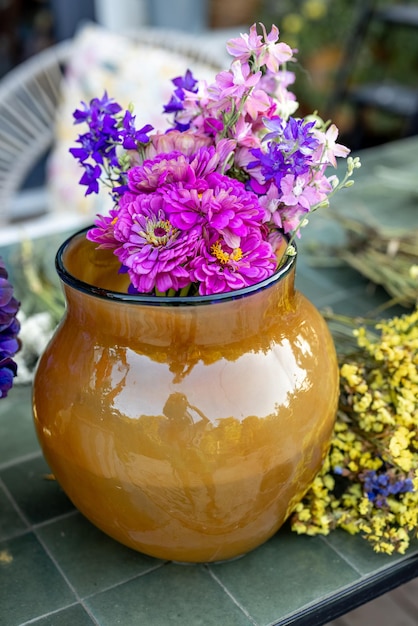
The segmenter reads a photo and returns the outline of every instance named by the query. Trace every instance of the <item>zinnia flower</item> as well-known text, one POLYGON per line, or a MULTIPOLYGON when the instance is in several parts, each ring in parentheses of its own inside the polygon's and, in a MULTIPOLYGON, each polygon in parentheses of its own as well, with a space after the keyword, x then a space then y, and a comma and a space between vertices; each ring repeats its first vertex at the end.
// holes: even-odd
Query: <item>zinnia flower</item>
POLYGON ((115 253, 128 273, 133 288, 141 293, 150 293, 155 289, 161 293, 171 290, 177 291, 190 283, 190 276, 187 266, 189 259, 194 255, 201 231, 198 227, 185 231, 181 231, 172 224, 168 215, 163 194, 138 194, 133 200, 131 195, 129 201, 120 205, 119 217, 114 226, 114 236, 120 243, 119 247, 115 249, 115 253))
POLYGON ((247 287, 256 284, 272 275, 276 268, 276 259, 270 244, 262 239, 259 233, 253 232, 247 237, 242 239, 239 247, 231 248, 223 239, 213 237, 207 241, 202 242, 199 255, 190 263, 192 280, 199 283, 199 294, 208 295, 227 292, 247 287))

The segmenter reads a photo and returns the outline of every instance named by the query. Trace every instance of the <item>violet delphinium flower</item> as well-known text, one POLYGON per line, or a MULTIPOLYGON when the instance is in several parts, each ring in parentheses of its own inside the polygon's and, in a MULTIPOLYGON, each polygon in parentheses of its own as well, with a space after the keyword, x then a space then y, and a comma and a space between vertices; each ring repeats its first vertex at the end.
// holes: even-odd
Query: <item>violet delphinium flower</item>
POLYGON ((147 143, 149 140, 147 133, 150 133, 153 129, 152 125, 148 124, 137 130, 135 126, 135 117, 128 109, 125 113, 122 123, 122 127, 120 131, 120 136, 123 148, 130 150, 135 150, 139 143, 147 143))
POLYGON ((76 142, 81 144, 81 149, 70 149, 70 152, 83 163, 90 157, 95 162, 103 165, 104 159, 108 160, 112 166, 118 166, 115 147, 119 140, 119 131, 117 127, 118 122, 116 116, 121 110, 121 106, 112 99, 105 93, 102 99, 93 98, 88 106, 83 102, 84 110, 76 110, 73 115, 76 123, 87 122, 90 132, 80 135, 76 142))
POLYGON ((287 174, 292 174, 296 176, 302 175, 308 172, 312 164, 312 155, 319 146, 319 142, 313 134, 314 123, 309 123, 291 118, 285 123, 278 118, 271 120, 265 120, 265 126, 272 131, 267 134, 264 140, 267 141, 267 148, 252 149, 251 153, 257 158, 247 166, 250 169, 261 166, 261 171, 266 182, 273 181, 279 187, 282 178, 287 174))
POLYGON ((0 257, 0 398, 6 397, 13 384, 13 379, 17 371, 17 367, 12 358, 19 349, 19 341, 17 337, 20 327, 16 315, 20 305, 13 295, 13 288, 8 279, 8 274, 2 259, 0 257))
POLYGON ((193 76, 192 72, 188 69, 183 77, 181 76, 174 78, 172 81, 176 88, 173 93, 168 104, 163 107, 163 113, 174 113, 174 128, 183 132, 190 128, 190 123, 182 123, 177 118, 178 113, 184 110, 184 101, 186 96, 186 92, 194 93, 198 93, 198 81, 193 76))
POLYGON ((102 174, 101 168, 105 166, 109 179, 109 184, 115 192, 123 192, 125 180, 117 152, 117 147, 121 146, 127 150, 136 150, 140 144, 145 144, 149 142, 148 134, 154 128, 149 124, 138 130, 135 129, 135 118, 128 109, 122 117, 121 113, 122 107, 107 95, 106 91, 102 99, 95 98, 91 100, 90 104, 82 103, 84 110, 76 110, 73 115, 76 124, 83 122, 88 123, 89 131, 79 136, 76 141, 81 147, 70 148, 70 153, 78 160, 84 169, 84 173, 79 182, 87 187, 86 195, 99 192, 99 180, 102 174), (115 168, 113 175, 110 174, 111 168, 115 168))

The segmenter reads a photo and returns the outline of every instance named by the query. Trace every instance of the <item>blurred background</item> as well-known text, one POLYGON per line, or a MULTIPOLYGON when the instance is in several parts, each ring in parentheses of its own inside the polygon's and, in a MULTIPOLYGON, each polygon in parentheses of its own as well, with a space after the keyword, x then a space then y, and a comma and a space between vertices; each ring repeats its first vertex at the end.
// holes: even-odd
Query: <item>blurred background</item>
POLYGON ((295 87, 303 115, 316 109, 323 115, 332 115, 349 147, 356 149, 381 143, 418 132, 418 0, 400 2, 391 0, 214 0, 86 0, 0 0, 0 77, 29 57, 59 41, 73 37, 80 23, 87 20, 94 21, 114 30, 137 27, 162 27, 192 33, 213 33, 223 29, 242 30, 257 21, 263 21, 266 25, 277 24, 283 40, 299 50, 296 83, 295 87), (353 94, 353 90, 373 83, 369 93, 353 94), (385 90, 376 94, 377 86, 385 90))

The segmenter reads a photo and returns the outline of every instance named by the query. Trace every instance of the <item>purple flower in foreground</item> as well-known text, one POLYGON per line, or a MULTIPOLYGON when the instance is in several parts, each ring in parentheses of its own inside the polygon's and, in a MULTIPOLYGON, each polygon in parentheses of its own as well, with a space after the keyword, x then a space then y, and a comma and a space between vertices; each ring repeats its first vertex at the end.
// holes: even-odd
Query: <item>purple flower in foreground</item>
POLYGON ((20 328, 16 315, 20 305, 13 295, 13 288, 8 279, 8 275, 3 261, 0 257, 0 398, 6 397, 13 384, 13 379, 17 371, 17 367, 12 358, 18 350, 20 346, 17 336, 20 328))
MULTIPOLYGON (((102 99, 95 98, 91 101, 89 106, 82 102, 84 110, 76 110, 73 115, 76 123, 84 122, 88 124, 89 131, 79 136, 76 141, 80 146, 70 149, 70 153, 80 162, 84 169, 84 173, 79 182, 83 185, 87 186, 86 195, 93 193, 98 193, 102 166, 108 174, 111 168, 116 168, 116 172, 110 178, 112 188, 119 186, 123 188, 125 180, 123 175, 119 170, 121 166, 117 152, 117 147, 121 146, 127 150, 136 150, 140 144, 145 144, 149 143, 148 133, 154 128, 148 124, 138 130, 135 127, 135 118, 129 110, 125 111, 124 116, 119 115, 123 108, 105 94, 102 99)), ((120 193, 120 190, 115 189, 116 193, 120 193)))
POLYGON ((172 80, 173 83, 177 88, 189 91, 193 93, 197 93, 198 89, 198 81, 194 77, 190 69, 187 70, 184 76, 177 77, 172 80))
POLYGON ((187 70, 184 76, 180 76, 173 79, 172 82, 176 87, 167 105, 163 106, 163 113, 174 113, 174 118, 175 128, 184 132, 190 128, 190 123, 179 123, 176 118, 177 114, 178 113, 184 110, 185 91, 196 93, 198 92, 198 81, 193 76, 191 71, 187 70))
POLYGON ((99 189, 99 181, 101 174, 101 169, 99 165, 93 166, 87 163, 84 163, 85 170, 79 182, 82 186, 83 185, 87 186, 86 196, 92 193, 98 193, 99 189))
POLYGON ((288 121, 284 122, 279 117, 268 120, 264 119, 264 124, 271 132, 266 135, 264 139, 267 143, 267 149, 259 148, 251 150, 256 159, 247 166, 250 170, 257 167, 261 167, 261 171, 266 182, 273 181, 278 188, 282 179, 287 173, 296 176, 303 175, 310 171, 312 164, 311 156, 318 147, 320 143, 313 135, 314 122, 310 123, 290 117, 288 121))
POLYGON ((125 113, 122 123, 122 129, 120 134, 123 147, 128 150, 133 150, 137 149, 139 143, 146 144, 149 142, 148 133, 153 130, 153 126, 149 124, 145 125, 140 129, 136 131, 135 124, 135 115, 134 117, 128 109, 125 113))
POLYGON ((389 472, 378 474, 374 471, 369 471, 365 474, 364 481, 364 489, 369 500, 379 507, 385 506, 387 497, 391 495, 395 495, 413 491, 413 481, 409 478, 400 478, 394 474, 390 474, 389 472))

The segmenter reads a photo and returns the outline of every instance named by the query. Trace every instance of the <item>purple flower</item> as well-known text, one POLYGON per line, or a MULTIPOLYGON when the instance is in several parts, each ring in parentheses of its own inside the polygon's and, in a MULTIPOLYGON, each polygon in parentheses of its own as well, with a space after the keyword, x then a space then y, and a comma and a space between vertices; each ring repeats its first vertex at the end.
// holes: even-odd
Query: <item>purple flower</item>
POLYGON ((171 79, 176 88, 174 91, 168 104, 163 107, 163 111, 166 113, 176 113, 183 110, 184 108, 185 91, 196 93, 198 92, 198 81, 193 76, 192 72, 188 69, 183 77, 181 76, 171 79))
POLYGON ((147 160, 140 166, 131 168, 128 173, 128 185, 130 190, 134 192, 151 192, 161 188, 161 186, 180 182, 185 183, 194 184, 196 179, 194 172, 187 157, 179 152, 173 152, 171 153, 158 155, 154 160, 147 160))
POLYGON ((195 79, 190 69, 187 69, 184 77, 175 77, 172 81, 175 86, 180 89, 189 91, 193 93, 198 93, 198 80, 195 79))
POLYGON ((374 471, 369 471, 364 474, 364 490, 369 500, 379 507, 385 506, 387 502, 387 497, 391 495, 396 495, 401 493, 412 492, 414 488, 412 480, 409 478, 400 478, 393 472, 389 471, 384 473, 378 474, 374 471))
POLYGON ((98 193, 99 189, 99 181, 101 174, 101 169, 99 165, 93 166, 87 163, 84 163, 84 168, 85 170, 79 182, 82 186, 83 185, 87 186, 86 196, 92 193, 98 193))
POLYGON ((153 129, 153 125, 147 124, 137 131, 135 128, 135 115, 134 117, 128 109, 125 113, 122 123, 122 128, 120 135, 123 147, 128 150, 136 150, 139 143, 146 144, 150 141, 148 135, 153 129))
POLYGON ((241 182, 218 173, 213 173, 206 178, 213 192, 213 198, 208 209, 208 224, 220 234, 233 247, 239 244, 239 238, 247 236, 253 229, 260 229, 265 217, 264 209, 260 205, 257 197, 253 192, 246 190, 245 185, 241 182))
POLYGON ((319 142, 313 135, 312 131, 315 122, 307 122, 290 117, 288 121, 284 122, 279 118, 274 118, 270 120, 263 119, 265 125, 271 132, 266 135, 264 139, 267 143, 267 149, 259 148, 251 150, 256 159, 247 166, 249 170, 259 166, 266 182, 273 181, 279 189, 283 177, 289 174, 297 176, 306 174, 310 170, 312 163, 312 155, 319 146, 319 142))
POLYGON ((96 98, 92 99, 88 105, 84 102, 81 103, 84 109, 85 110, 76 110, 73 115, 76 123, 89 122, 93 117, 102 116, 113 116, 122 110, 121 109, 120 105, 111 98, 109 98, 106 91, 105 91, 102 99, 96 98))
MULTIPOLYGON (((98 181, 101 175, 101 168, 105 166, 108 174, 111 168, 121 168, 117 151, 117 146, 121 146, 127 150, 137 149, 139 144, 147 144, 149 140, 148 133, 154 128, 149 124, 139 130, 135 130, 135 118, 128 109, 122 119, 120 116, 121 106, 108 97, 106 92, 101 100, 96 98, 91 101, 89 106, 82 102, 84 110, 76 110, 73 115, 76 123, 86 122, 90 131, 79 136, 76 141, 81 147, 70 148, 70 153, 78 160, 84 169, 84 174, 80 180, 80 184, 87 186, 86 195, 93 193, 98 193, 99 188, 98 181)), ((117 171, 111 178, 111 186, 123 186, 125 180, 123 175, 117 171)))
POLYGON ((176 113, 184 109, 183 99, 184 101, 184 93, 180 90, 175 90, 170 99, 167 105, 164 105, 163 109, 164 113, 176 113))
POLYGON ((118 218, 119 211, 115 209, 111 209, 109 215, 107 216, 98 215, 95 221, 95 227, 89 229, 86 236, 88 240, 96 243, 99 248, 107 249, 114 249, 119 245, 119 241, 115 239, 114 226, 118 218))
POLYGON ((167 105, 163 106, 163 113, 174 113, 174 123, 175 129, 185 133, 190 127, 190 123, 182 123, 177 120, 177 114, 184 110, 185 91, 192 93, 198 93, 198 81, 193 76, 192 72, 188 69, 185 74, 184 77, 180 76, 173 79, 172 82, 176 87, 167 105))
MULTIPOLYGON (((115 146, 119 141, 119 135, 117 114, 121 111, 121 106, 108 97, 106 92, 102 99, 95 98, 91 101, 89 107, 83 102, 84 111, 76 110, 73 115, 76 123, 84 122, 88 124, 89 132, 79 136, 76 142, 81 144, 82 148, 81 160, 82 164, 89 156, 97 163, 103 163, 104 160, 108 161, 113 167, 118 165, 115 146)), ((75 158, 80 158, 79 148, 69 149, 75 158)))
POLYGON ((17 336, 20 329, 20 325, 16 317, 20 304, 15 298, 13 294, 13 288, 8 279, 8 274, 2 259, 0 257, 0 398, 6 397, 13 384, 13 379, 17 371, 17 367, 12 358, 18 350, 20 346, 17 336))

